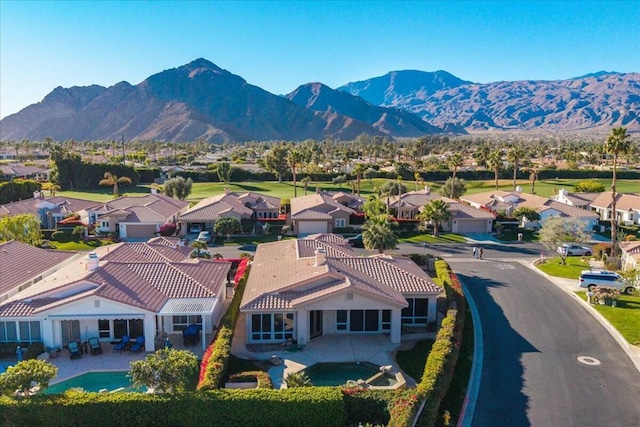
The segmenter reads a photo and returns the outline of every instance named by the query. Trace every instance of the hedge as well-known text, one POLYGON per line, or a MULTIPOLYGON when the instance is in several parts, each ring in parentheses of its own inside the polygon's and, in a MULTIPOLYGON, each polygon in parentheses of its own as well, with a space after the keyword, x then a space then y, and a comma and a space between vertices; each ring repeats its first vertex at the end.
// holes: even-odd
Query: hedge
POLYGON ((415 390, 409 390, 398 393, 391 405, 389 426, 410 426, 415 418, 421 402, 425 403, 417 421, 419 426, 434 426, 438 418, 438 409, 449 387, 457 362, 464 324, 464 297, 460 282, 444 261, 438 260, 436 264, 436 272, 445 289, 448 301, 455 302, 458 309, 454 308, 449 309, 445 318, 442 322, 441 326, 426 362, 423 375, 415 390))
POLYGON ((343 397, 339 388, 320 387, 316 388, 295 388, 276 391, 263 389, 241 390, 221 390, 153 395, 138 393, 87 393, 72 391, 59 395, 40 395, 27 398, 13 398, 0 395, 0 424, 7 427, 36 426, 70 426, 113 427, 137 425, 162 427, 167 426, 195 427, 257 425, 299 426, 302 420, 305 426, 341 426, 345 424, 343 397))
POLYGON ((34 197, 34 191, 41 191, 41 184, 34 180, 14 179, 10 181, 0 183, 0 205, 16 201, 30 199, 34 197))

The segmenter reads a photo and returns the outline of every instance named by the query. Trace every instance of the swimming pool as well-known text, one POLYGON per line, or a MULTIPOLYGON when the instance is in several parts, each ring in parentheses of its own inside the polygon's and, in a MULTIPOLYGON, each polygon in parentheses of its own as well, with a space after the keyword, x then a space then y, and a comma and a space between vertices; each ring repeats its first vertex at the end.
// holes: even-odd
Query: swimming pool
POLYGON ((128 371, 91 371, 55 384, 51 385, 42 392, 45 394, 58 394, 72 388, 81 388, 89 392, 97 392, 103 389, 111 391, 122 388, 124 389, 120 391, 126 391, 141 392, 145 390, 133 387, 130 380, 127 376, 128 371))
MULTIPOLYGON (((346 384, 349 381, 366 380, 380 373, 379 367, 373 364, 366 362, 354 363, 317 363, 306 368, 302 371, 308 376, 314 386, 338 386, 346 384)), ((396 382, 395 378, 388 377, 385 385, 390 385, 396 382)))

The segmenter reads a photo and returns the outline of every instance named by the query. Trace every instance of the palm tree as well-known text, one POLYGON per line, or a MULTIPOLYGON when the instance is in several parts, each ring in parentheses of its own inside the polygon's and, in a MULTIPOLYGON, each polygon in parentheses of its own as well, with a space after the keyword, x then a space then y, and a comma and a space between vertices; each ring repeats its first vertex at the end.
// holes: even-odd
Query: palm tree
POLYGON ((458 153, 454 153, 448 158, 447 162, 448 166, 452 169, 453 173, 452 178, 455 180, 457 172, 457 169, 462 166, 463 166, 464 162, 463 157, 458 153))
POLYGON ((447 204, 441 199, 433 199, 430 203, 426 204, 421 212, 418 217, 421 221, 428 222, 433 222, 434 226, 433 232, 433 236, 436 237, 438 236, 439 225, 444 222, 449 220, 452 215, 447 204))
POLYGON ((365 248, 369 250, 376 249, 380 254, 384 253, 384 250, 396 248, 397 242, 397 237, 392 229, 392 223, 389 216, 385 214, 380 214, 368 218, 362 229, 362 240, 365 248))
POLYGON ((509 149, 507 155, 507 159, 512 163, 513 167, 513 189, 515 190, 517 186, 517 177, 518 165, 519 161, 524 155, 524 151, 519 146, 515 145, 509 149))
POLYGON ((356 164, 353 170, 356 176, 357 194, 360 195, 361 181, 362 176, 365 170, 366 169, 364 164, 360 163, 356 164))
POLYGON ((414 172, 414 176, 416 184, 416 191, 420 190, 419 189, 419 184, 423 182, 424 182, 424 180, 420 172, 414 172))
POLYGON ((132 182, 129 177, 118 177, 110 172, 105 172, 104 179, 99 181, 99 185, 106 186, 113 186, 113 194, 118 195, 119 193, 118 184, 122 184, 124 183, 131 184, 132 182))
POLYGON ((502 164, 502 153, 499 149, 490 153, 487 159, 487 164, 489 169, 493 170, 495 179, 495 189, 498 190, 499 188, 499 183, 498 179, 499 175, 499 171, 502 164))
POLYGON ((287 159, 289 163, 291 168, 293 181, 294 191, 294 198, 297 197, 297 182, 296 184, 297 176, 297 166, 301 159, 300 151, 294 148, 288 153, 287 159))
POLYGON ((613 155, 613 169, 611 190, 612 192, 611 231, 612 256, 616 257, 617 251, 617 223, 616 200, 616 177, 618 158, 619 156, 628 154, 631 150, 630 135, 626 133, 627 129, 625 128, 622 127, 618 128, 613 128, 607 137, 602 151, 613 155))
POLYGON ((523 169, 530 172, 529 179, 531 183, 531 194, 535 194, 535 183, 538 179, 539 175, 539 167, 537 166, 533 166, 531 167, 523 169))
POLYGON ((304 191, 304 195, 306 196, 307 194, 308 186, 311 181, 311 179, 309 176, 305 176, 301 181, 303 185, 304 191))

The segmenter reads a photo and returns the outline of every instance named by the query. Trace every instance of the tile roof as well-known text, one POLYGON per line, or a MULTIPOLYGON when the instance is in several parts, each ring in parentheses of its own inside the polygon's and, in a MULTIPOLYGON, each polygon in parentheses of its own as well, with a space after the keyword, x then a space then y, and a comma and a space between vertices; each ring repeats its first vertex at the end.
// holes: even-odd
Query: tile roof
POLYGON ((58 196, 42 196, 37 198, 32 198, 5 204, 0 206, 0 215, 15 215, 29 213, 39 216, 39 209, 38 205, 44 202, 59 206, 57 209, 68 213, 77 212, 82 210, 89 209, 100 204, 94 201, 58 196))
POLYGON ((191 208, 180 216, 180 220, 185 221, 214 221, 219 218, 232 215, 244 218, 249 218, 253 215, 253 210, 247 207, 233 194, 222 194, 204 199, 191 208))
MULTIPOLYGON (((567 192, 563 195, 569 200, 576 206, 587 206, 591 204, 601 193, 588 192, 584 192, 572 193, 567 192)), ((556 199, 559 195, 552 197, 552 198, 556 199)))
POLYGON ((324 242, 334 243, 342 245, 349 245, 346 239, 340 235, 329 233, 319 233, 317 234, 306 235, 305 239, 310 240, 316 240, 324 242))
POLYGON ((620 242, 619 245, 620 249, 625 252, 631 254, 640 254, 640 241, 627 241, 623 242, 620 242))
POLYGON ((40 275, 44 272, 69 261, 78 254, 77 252, 61 251, 47 249, 43 249, 24 243, 16 241, 0 243, 0 294, 3 294, 28 281, 40 275))
POLYGON ((428 275, 407 258, 398 259, 384 256, 364 257, 357 257, 350 247, 316 238, 274 242, 258 245, 241 305, 242 310, 290 309, 313 300, 347 289, 400 306, 407 306, 402 293, 439 293, 443 290, 431 280, 428 275), (315 250, 322 247, 326 253, 325 264, 316 266, 315 250))
MULTIPOLYGON (((418 208, 425 205, 435 199, 443 198, 441 195, 435 194, 427 190, 418 190, 420 191, 415 191, 404 193, 400 195, 391 196, 388 198, 390 207, 396 209, 398 206, 406 208, 418 208)), ((383 201, 387 204, 387 198, 383 201)))
MULTIPOLYGON (((616 193, 616 210, 621 211, 640 210, 640 194, 636 193, 616 193)), ((592 207, 604 208, 607 209, 611 208, 612 200, 612 191, 606 191, 601 193, 595 198, 591 204, 592 207)))
POLYGON ((189 246, 179 246, 175 247, 166 245, 163 241, 157 242, 145 242, 124 243, 117 248, 117 250, 112 251, 101 257, 101 261, 130 262, 175 262, 182 261, 188 258, 192 250, 189 246))
POLYGON ((150 223, 164 223, 189 205, 189 202, 172 198, 168 196, 160 194, 148 194, 141 197, 130 197, 126 196, 115 199, 99 206, 94 210, 104 212, 99 216, 104 217, 112 215, 126 215, 125 219, 120 221, 127 222, 150 223))
POLYGON ((330 219, 333 212, 341 211, 350 214, 356 213, 354 209, 343 205, 335 200, 330 193, 325 192, 321 192, 295 198, 291 199, 291 220, 302 219, 330 219))
POLYGON ((475 208, 471 206, 466 205, 462 203, 453 202, 448 204, 450 212, 451 212, 453 219, 459 220, 472 219, 481 219, 492 220, 496 218, 492 213, 475 208))

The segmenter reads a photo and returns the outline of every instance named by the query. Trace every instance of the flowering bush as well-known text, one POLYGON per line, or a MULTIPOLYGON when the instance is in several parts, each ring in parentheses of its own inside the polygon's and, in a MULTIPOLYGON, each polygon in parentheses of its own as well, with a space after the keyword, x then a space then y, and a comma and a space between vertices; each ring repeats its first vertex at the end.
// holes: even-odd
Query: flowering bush
POLYGON ((620 291, 614 288, 606 287, 596 287, 593 292, 593 298, 591 302, 596 303, 603 305, 612 305, 612 301, 616 301, 620 299, 620 291))

